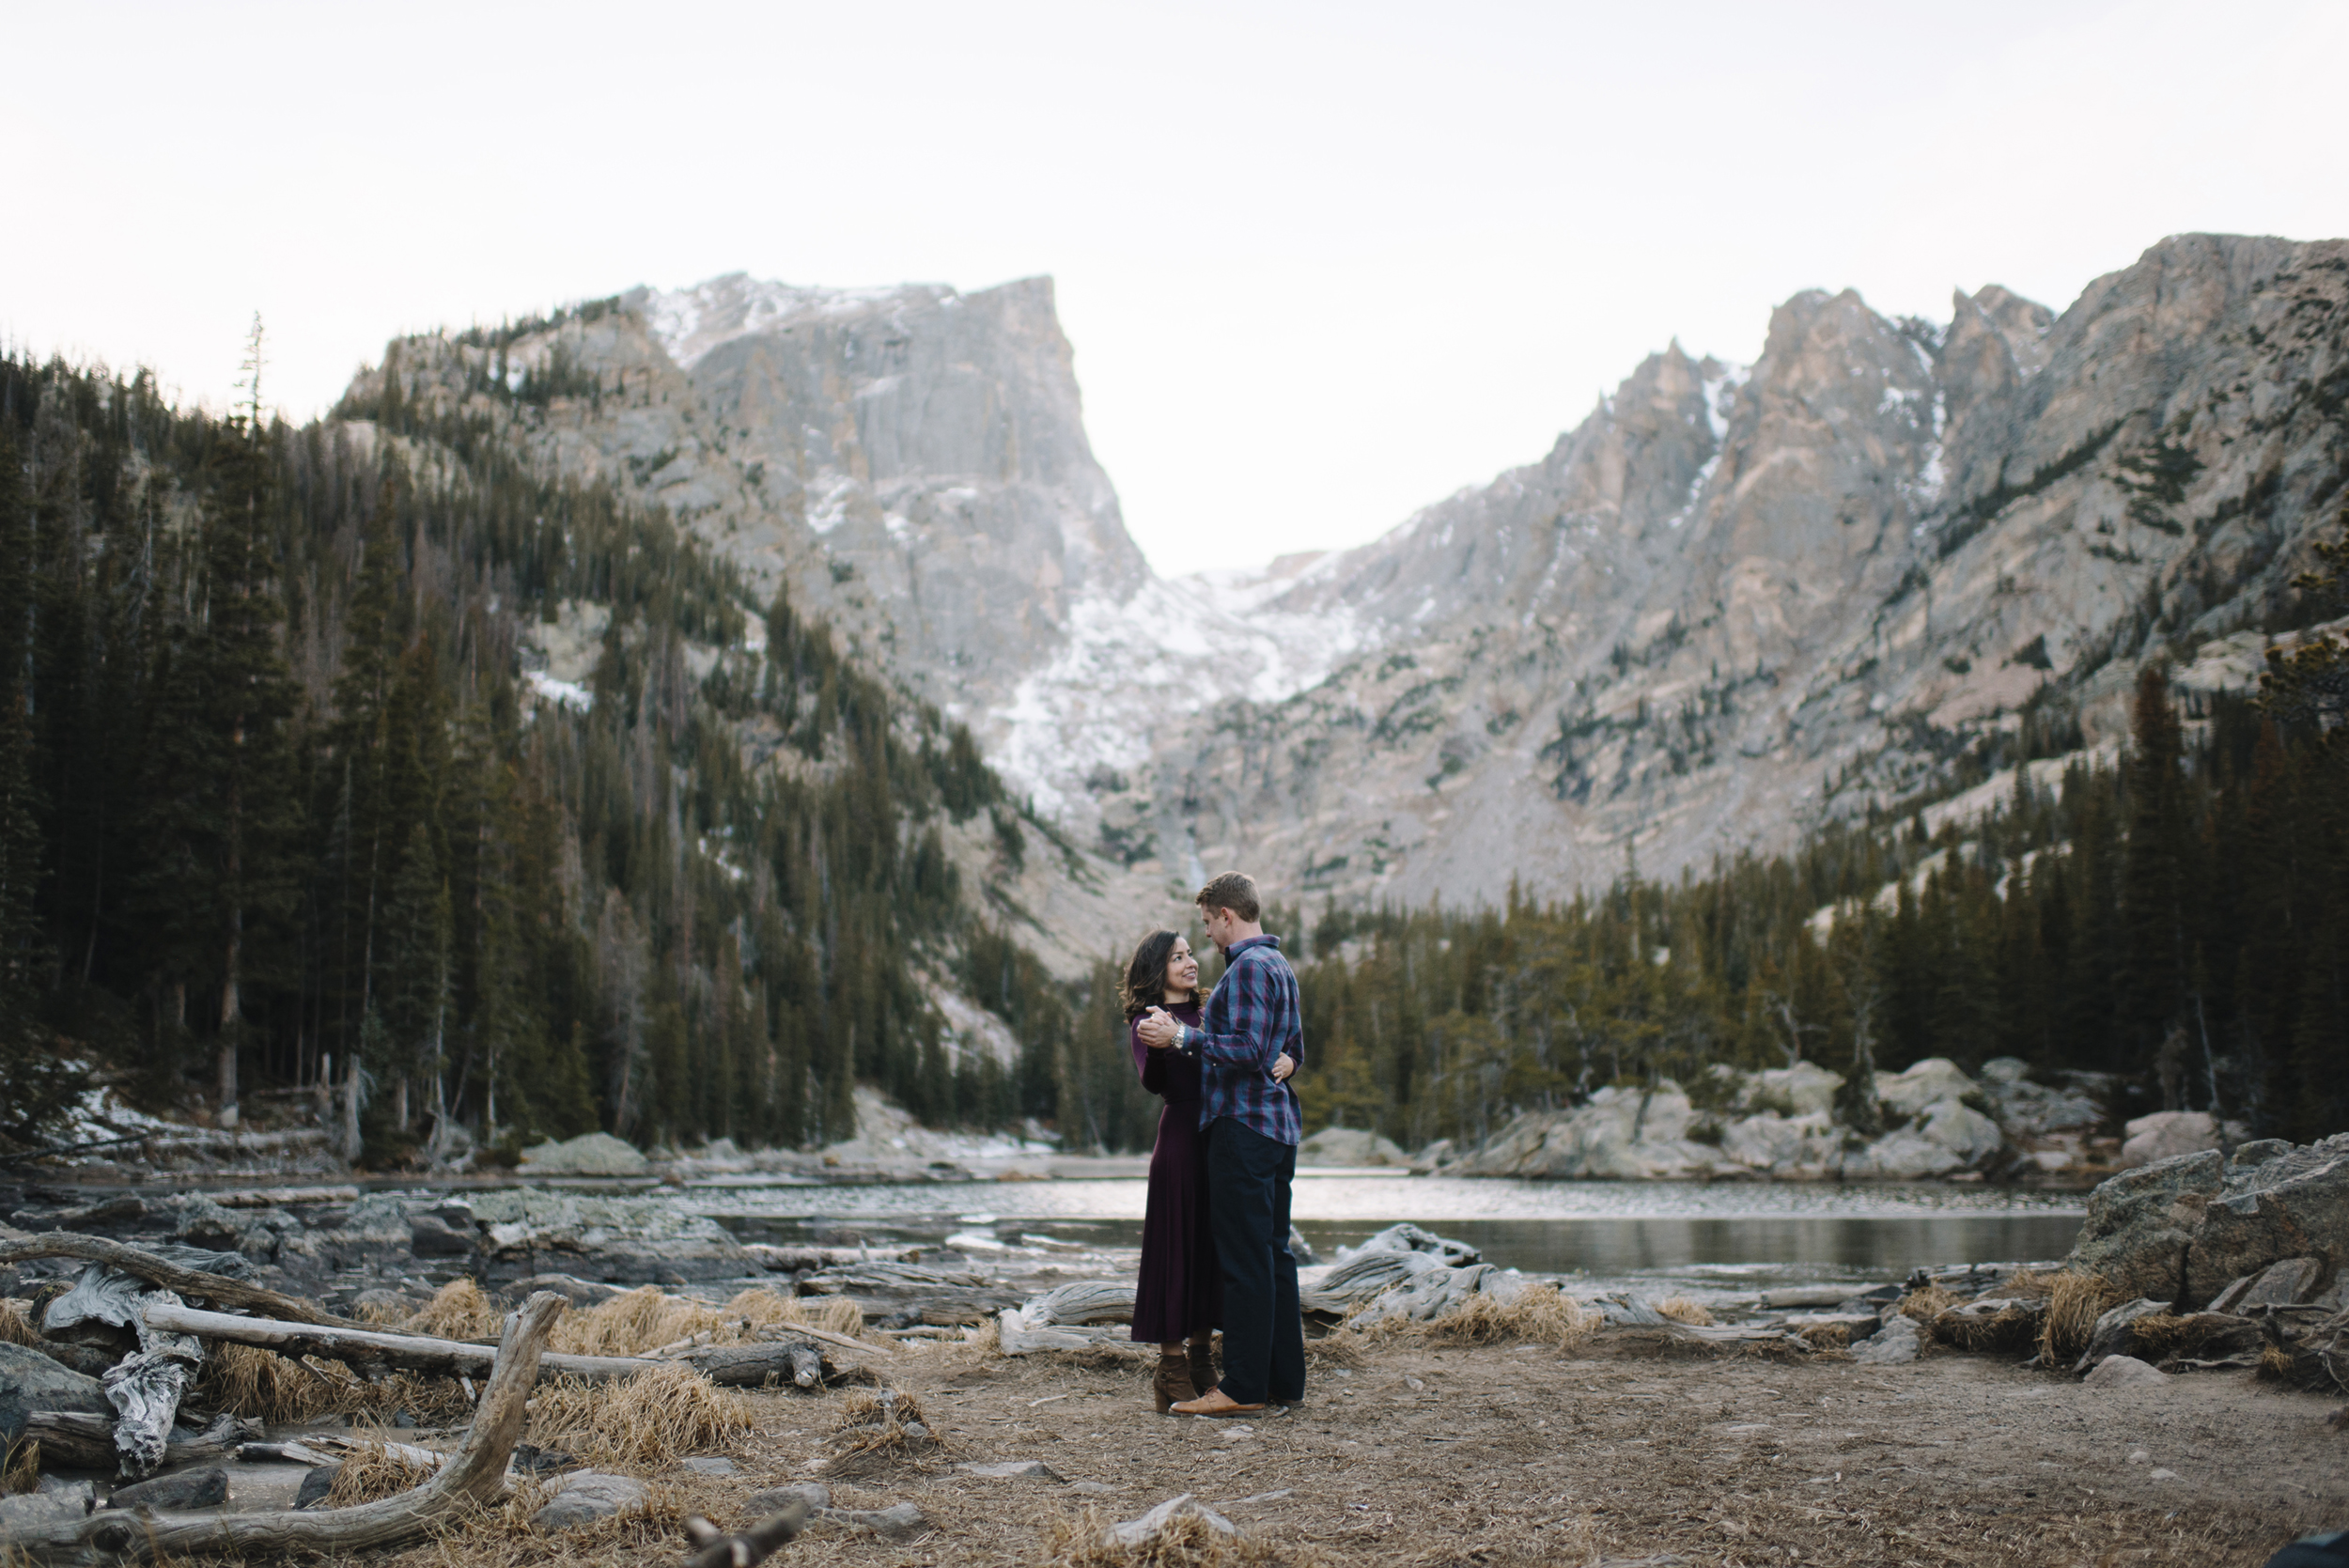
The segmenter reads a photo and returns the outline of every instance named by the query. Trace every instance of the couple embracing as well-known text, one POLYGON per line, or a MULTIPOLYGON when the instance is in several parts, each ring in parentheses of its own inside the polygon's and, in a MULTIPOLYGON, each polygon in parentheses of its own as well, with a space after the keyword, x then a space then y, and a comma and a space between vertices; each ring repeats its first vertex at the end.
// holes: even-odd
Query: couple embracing
POLYGON ((1286 1245, 1301 1113, 1289 1079, 1304 1057, 1298 985, 1276 937, 1264 934, 1256 885, 1245 875, 1228 872, 1208 882, 1194 898, 1206 934, 1225 955, 1228 969, 1209 998, 1198 997, 1198 965, 1181 933, 1160 930, 1143 940, 1129 964, 1122 988, 1134 1063, 1145 1088, 1165 1099, 1151 1162, 1133 1340, 1161 1345, 1154 1389, 1160 1413, 1219 1417, 1255 1414, 1303 1397, 1305 1366, 1296 1262, 1286 1245), (1223 1330, 1222 1376, 1217 1377, 1210 1335, 1223 1330))

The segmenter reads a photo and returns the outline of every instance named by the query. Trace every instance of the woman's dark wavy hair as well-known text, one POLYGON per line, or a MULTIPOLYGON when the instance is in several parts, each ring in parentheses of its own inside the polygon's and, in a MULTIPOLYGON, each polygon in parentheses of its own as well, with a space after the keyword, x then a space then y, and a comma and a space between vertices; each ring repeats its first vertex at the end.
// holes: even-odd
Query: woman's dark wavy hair
POLYGON ((1173 947, 1180 933, 1163 929, 1151 933, 1139 944, 1119 984, 1119 998, 1128 1022, 1142 1016, 1149 1007, 1163 1005, 1166 986, 1165 977, 1173 947))

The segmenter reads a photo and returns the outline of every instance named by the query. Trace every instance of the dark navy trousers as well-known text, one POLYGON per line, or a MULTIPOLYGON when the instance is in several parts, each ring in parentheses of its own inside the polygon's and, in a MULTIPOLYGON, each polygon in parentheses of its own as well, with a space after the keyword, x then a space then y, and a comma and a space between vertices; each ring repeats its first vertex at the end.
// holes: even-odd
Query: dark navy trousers
POLYGON ((1301 1399, 1305 1386, 1305 1359, 1296 1261, 1288 1249, 1297 1149, 1223 1116, 1207 1127, 1208 1222, 1223 1278, 1223 1366, 1220 1388, 1240 1404, 1288 1403, 1301 1399))

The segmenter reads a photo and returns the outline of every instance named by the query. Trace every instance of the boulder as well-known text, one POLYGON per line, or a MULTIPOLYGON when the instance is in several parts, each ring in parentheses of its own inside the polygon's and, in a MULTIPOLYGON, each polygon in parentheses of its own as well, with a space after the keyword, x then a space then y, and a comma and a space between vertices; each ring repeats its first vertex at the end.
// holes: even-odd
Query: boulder
POLYGON ((739 1473, 739 1467, 734 1460, 725 1456, 704 1455, 685 1457, 679 1461, 680 1467, 691 1473, 705 1476, 730 1476, 739 1473))
POLYGON ((412 1221, 410 1250, 417 1258, 445 1258, 469 1256, 474 1250, 474 1236, 469 1229, 461 1232, 438 1216, 428 1214, 418 1217, 412 1221))
POLYGON ((0 1496, 0 1545, 21 1531, 28 1533, 41 1527, 82 1520, 87 1517, 90 1509, 81 1498, 70 1494, 39 1492, 20 1496, 0 1496))
POLYGON ((2172 1302, 2140 1297, 2117 1305, 2100 1315, 2092 1328, 2088 1347, 2073 1369, 2077 1373, 2087 1371, 2114 1356, 2124 1355, 2137 1346, 2132 1327, 2138 1319, 2169 1313, 2172 1302))
POLYGON ((0 1340, 0 1445, 21 1438, 28 1414, 37 1410, 100 1415, 111 1421, 117 1414, 98 1379, 77 1373, 41 1352, 0 1340))
POLYGON ((2208 1203, 2224 1189, 2225 1163, 2216 1150, 2177 1157, 2112 1177, 2091 1191, 2081 1233, 2065 1264, 2074 1272, 2099 1274, 2123 1295, 2176 1300, 2183 1295, 2186 1254, 2208 1203))
POLYGON ((624 1509, 644 1505, 649 1498, 649 1487, 643 1482, 630 1477, 594 1471, 580 1471, 567 1477, 557 1494, 532 1517, 532 1528, 541 1533, 550 1533, 616 1514, 624 1509))
POLYGON ((1718 1159, 1714 1149, 1688 1137, 1697 1116, 1693 1104, 1674 1081, 1665 1079, 1654 1089, 1607 1087, 1595 1092, 1584 1104, 1565 1110, 1523 1113, 1485 1147, 1449 1167, 1451 1174, 1568 1179, 1672 1179, 1710 1174, 1718 1159))
POLYGON ((1332 1126, 1307 1138, 1298 1147, 1298 1165, 1306 1166, 1368 1167, 1405 1166, 1410 1162, 1404 1151, 1390 1140, 1369 1131, 1332 1126))
POLYGON ((853 1530, 876 1534, 890 1540, 906 1540, 926 1531, 931 1527, 927 1518, 914 1503, 908 1501, 879 1510, 846 1510, 826 1508, 817 1516, 833 1521, 853 1530))
POLYGON ((1958 1152, 1923 1135, 1921 1131, 1901 1127, 1846 1157, 1841 1172, 1845 1178, 1859 1180, 1909 1181, 1948 1174, 1963 1168, 1966 1163, 1958 1152))
POLYGON ((1949 1059, 1928 1058, 1897 1074, 1878 1072, 1875 1076, 1876 1097, 1886 1112, 1894 1117, 1915 1118, 1937 1102, 1957 1100, 1978 1093, 1978 1085, 1949 1059))
POLYGON ((1992 1117, 2012 1138, 2033 1137, 2096 1126, 2104 1118, 2104 1110, 2098 1099, 2079 1087, 2053 1088, 2031 1081, 2028 1077, 2029 1066, 2018 1058, 2002 1057, 1983 1063, 1978 1076, 1981 1094, 1988 1104, 1992 1117))
POLYGON ((1921 1354, 1923 1334, 1916 1321, 1904 1314, 1894 1313, 1885 1320, 1876 1332, 1851 1344, 1850 1353, 1855 1361, 1875 1365, 1897 1364, 1918 1360, 1921 1354))
POLYGON ((1810 1062, 1799 1062, 1784 1068, 1771 1068, 1745 1075, 1736 1108, 1745 1112, 1767 1112, 1792 1119, 1830 1112, 1845 1081, 1843 1076, 1810 1062))
POLYGON ((2152 1113, 2130 1120, 2124 1126, 2125 1138, 2118 1162, 2123 1168, 2143 1166, 2177 1157, 2221 1148, 2223 1129, 2218 1122, 2205 1111, 2166 1111, 2152 1113))
POLYGON ((633 1177, 647 1174, 649 1162, 645 1155, 623 1141, 604 1132, 594 1132, 563 1141, 551 1141, 524 1149, 518 1173, 523 1176, 582 1176, 633 1177))
POLYGON ((2187 1255, 2183 1300, 2192 1303, 2209 1299, 2237 1277, 2262 1271, 2283 1259, 2314 1259, 2320 1279, 2349 1264, 2349 1134, 2341 1134, 2232 1172, 2219 1194, 2206 1204, 2187 1255))
POLYGON ((551 1272, 621 1283, 735 1279, 763 1272, 756 1259, 714 1219, 686 1212, 670 1199, 604 1196, 521 1188, 482 1192, 472 1201, 475 1216, 484 1227, 479 1256, 481 1276, 497 1281, 551 1272))
POLYGON ((2224 1307, 2214 1301, 2213 1310, 2245 1314, 2257 1308, 2297 1305, 2313 1296, 2325 1271, 2322 1259, 2310 1257, 2283 1260, 2244 1281, 2245 1289, 2224 1307))
POLYGON ((1720 1130, 1719 1156, 1735 1166, 1774 1176, 1794 1179, 1831 1179, 1843 1170, 1844 1132, 1824 1109, 1791 1115, 1766 1111, 1725 1124, 1720 1130))
POLYGON ((991 1463, 962 1463, 954 1467, 958 1472, 988 1479, 1037 1479, 1059 1483, 1063 1478, 1041 1460, 1026 1460, 991 1463))
POLYGON ((2083 1386, 2101 1389, 2134 1387, 2151 1388, 2168 1386, 2168 1377, 2147 1363, 2133 1357, 2115 1355, 2106 1358, 2085 1378, 2083 1386))
POLYGON ((136 1483, 115 1488, 106 1506, 115 1509, 150 1507, 159 1511, 176 1511, 217 1506, 228 1500, 228 1482, 226 1470, 216 1466, 168 1472, 136 1483))
POLYGON ((764 1519, 801 1502, 806 1503, 812 1512, 819 1512, 830 1507, 831 1489, 822 1483, 801 1483, 759 1491, 743 1500, 743 1512, 752 1519, 764 1519))

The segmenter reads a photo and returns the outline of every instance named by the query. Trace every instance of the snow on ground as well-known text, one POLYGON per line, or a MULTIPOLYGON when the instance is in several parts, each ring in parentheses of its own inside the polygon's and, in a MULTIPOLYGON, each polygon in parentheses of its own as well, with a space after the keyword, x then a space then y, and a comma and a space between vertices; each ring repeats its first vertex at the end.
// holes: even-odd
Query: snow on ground
POLYGON ((581 684, 557 678, 543 671, 525 672, 525 680, 532 691, 544 700, 583 713, 592 708, 593 695, 581 684))

